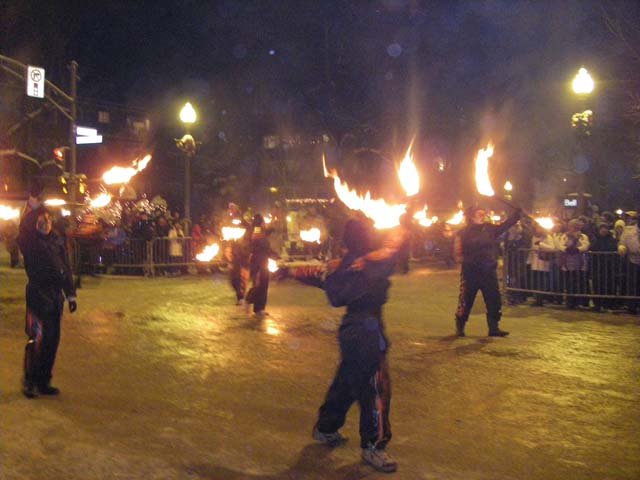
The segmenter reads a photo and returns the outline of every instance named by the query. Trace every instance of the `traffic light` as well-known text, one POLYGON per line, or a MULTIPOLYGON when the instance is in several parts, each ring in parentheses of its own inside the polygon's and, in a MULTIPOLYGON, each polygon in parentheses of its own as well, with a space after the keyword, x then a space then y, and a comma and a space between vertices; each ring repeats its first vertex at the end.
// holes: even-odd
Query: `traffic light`
POLYGON ((53 150, 54 158, 59 161, 64 161, 64 150, 60 147, 58 147, 53 150))
POLYGON ((86 175, 82 174, 78 174, 76 177, 78 191, 80 195, 85 195, 88 189, 87 186, 87 179, 86 175))
POLYGON ((70 150, 68 146, 60 146, 53 149, 53 157, 56 163, 64 170, 65 164, 66 153, 70 150))
POLYGON ((64 174, 63 175, 59 177, 59 180, 62 192, 66 195, 69 192, 68 187, 68 181, 64 174))

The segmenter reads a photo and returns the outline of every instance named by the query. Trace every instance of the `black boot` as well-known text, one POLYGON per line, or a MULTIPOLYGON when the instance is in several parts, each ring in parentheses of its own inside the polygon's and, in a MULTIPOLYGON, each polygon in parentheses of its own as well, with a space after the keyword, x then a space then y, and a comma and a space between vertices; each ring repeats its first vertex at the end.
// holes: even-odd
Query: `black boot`
POLYGON ((465 328, 465 322, 461 319, 457 317, 456 318, 455 320, 456 324, 456 336, 461 337, 465 337, 464 326, 465 328))
POLYGON ((38 390, 41 395, 50 395, 54 396, 59 394, 60 392, 59 388, 54 387, 47 383, 48 384, 39 384, 38 386, 38 390))
POLYGON ((509 332, 499 329, 497 325, 496 326, 489 329, 489 331, 488 336, 493 337, 504 337, 510 334, 509 333, 509 332))
POLYGON ((37 391, 34 383, 30 381, 25 380, 23 383, 23 393, 25 397, 31 399, 36 397, 37 395, 37 391))

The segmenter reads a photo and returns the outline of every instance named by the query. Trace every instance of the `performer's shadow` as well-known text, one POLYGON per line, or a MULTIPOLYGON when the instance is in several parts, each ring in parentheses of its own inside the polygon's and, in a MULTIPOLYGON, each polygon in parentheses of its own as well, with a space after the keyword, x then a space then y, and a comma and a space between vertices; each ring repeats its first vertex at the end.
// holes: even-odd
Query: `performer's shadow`
POLYGON ((289 480, 354 479, 363 478, 367 476, 361 461, 337 467, 331 457, 332 449, 325 445, 313 443, 304 447, 295 463, 284 471, 273 474, 253 474, 231 469, 221 466, 205 464, 188 466, 184 469, 191 475, 196 474, 200 477, 209 480, 289 480))

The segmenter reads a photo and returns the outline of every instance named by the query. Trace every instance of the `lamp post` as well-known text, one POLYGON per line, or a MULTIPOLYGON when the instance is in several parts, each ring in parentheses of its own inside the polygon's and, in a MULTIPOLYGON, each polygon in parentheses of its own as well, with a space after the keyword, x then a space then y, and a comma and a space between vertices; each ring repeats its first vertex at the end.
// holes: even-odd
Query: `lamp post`
POLYGON ((593 114, 592 110, 586 108, 586 99, 593 91, 595 87, 595 82, 585 67, 581 67, 572 82, 572 90, 577 95, 580 100, 580 112, 574 113, 571 118, 572 124, 576 137, 577 150, 574 162, 574 169, 578 175, 578 192, 579 209, 582 214, 585 210, 585 173, 590 167, 587 159, 585 155, 587 151, 587 141, 591 135, 591 130, 593 119, 593 114))
POLYGON ((187 133, 180 139, 175 140, 178 148, 185 153, 185 174, 184 197, 184 216, 188 227, 190 227, 191 221, 191 214, 190 210, 191 198, 191 157, 195 154, 196 148, 196 144, 194 138, 189 132, 190 126, 195 123, 197 119, 197 115, 195 110, 191 104, 187 102, 180 111, 180 120, 184 125, 187 133))

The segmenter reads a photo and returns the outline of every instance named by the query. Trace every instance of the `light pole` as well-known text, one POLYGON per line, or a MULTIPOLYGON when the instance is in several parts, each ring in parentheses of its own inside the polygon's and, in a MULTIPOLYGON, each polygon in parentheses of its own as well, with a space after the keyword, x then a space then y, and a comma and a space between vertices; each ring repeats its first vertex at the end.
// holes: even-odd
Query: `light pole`
POLYGON ((587 141, 591 135, 591 130, 593 119, 593 112, 585 107, 587 96, 591 94, 595 87, 595 82, 585 67, 581 67, 572 82, 572 89, 581 101, 580 108, 581 111, 573 114, 571 120, 576 137, 577 151, 574 160, 574 169, 578 175, 578 191, 579 211, 585 214, 585 173, 589 170, 590 166, 586 157, 587 149, 587 141))
POLYGON ((188 230, 190 231, 191 219, 190 205, 191 203, 191 157, 195 154, 196 148, 196 144, 194 138, 189 132, 190 126, 195 123, 197 119, 197 115, 195 110, 191 104, 187 102, 180 111, 180 120, 184 125, 187 133, 180 139, 176 139, 176 144, 179 149, 185 153, 185 174, 184 197, 184 215, 188 230))

